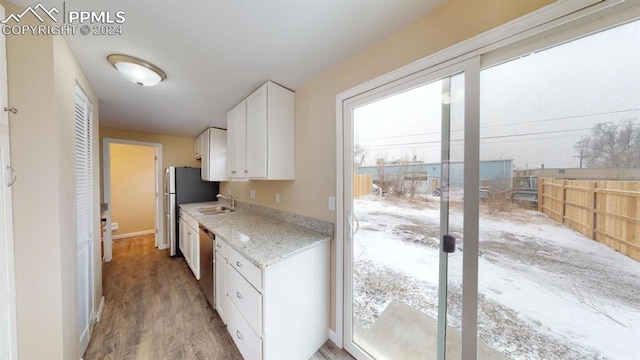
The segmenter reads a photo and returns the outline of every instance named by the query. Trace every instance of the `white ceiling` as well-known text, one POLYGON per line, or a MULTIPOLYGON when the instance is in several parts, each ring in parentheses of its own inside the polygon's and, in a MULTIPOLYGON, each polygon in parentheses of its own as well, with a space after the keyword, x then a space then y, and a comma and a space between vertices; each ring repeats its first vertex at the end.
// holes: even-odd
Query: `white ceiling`
MULTIPOLYGON (((226 112, 266 80, 272 80, 294 90, 298 89, 318 75, 354 55, 392 32, 424 15, 445 0, 219 0, 211 1, 91 0, 66 0, 65 10, 126 11, 122 36, 75 35, 67 37, 70 47, 100 98, 100 126, 137 131, 187 136, 194 136, 209 126, 226 127, 226 112), (110 53, 123 53, 144 59, 158 66, 167 73, 167 80, 156 86, 139 88, 119 74, 105 59, 110 53)), ((63 1, 41 1, 46 7, 55 6, 62 13, 63 1)), ((35 0, 16 0, 23 6, 34 5, 35 0)))

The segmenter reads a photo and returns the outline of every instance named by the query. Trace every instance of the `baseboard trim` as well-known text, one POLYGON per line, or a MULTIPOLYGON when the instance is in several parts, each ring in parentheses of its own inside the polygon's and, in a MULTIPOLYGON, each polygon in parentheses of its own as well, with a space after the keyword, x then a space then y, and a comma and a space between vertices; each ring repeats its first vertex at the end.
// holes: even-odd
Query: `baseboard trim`
POLYGON ((105 301, 105 297, 103 296, 101 299, 98 310, 95 317, 95 323, 99 322, 103 312, 104 308, 105 301))
POLYGON ((128 233, 124 234, 112 235, 112 240, 115 240, 130 237, 134 236, 138 236, 150 234, 154 234, 155 232, 155 230, 151 229, 153 230, 147 230, 135 232, 128 233))
POLYGON ((164 245, 159 245, 158 248, 158 250, 163 250, 168 248, 170 247, 166 244, 162 244, 164 245))
POLYGON ((337 333, 334 331, 330 329, 329 332, 329 338, 337 347, 342 348, 343 348, 342 341, 343 340, 339 338, 337 333))

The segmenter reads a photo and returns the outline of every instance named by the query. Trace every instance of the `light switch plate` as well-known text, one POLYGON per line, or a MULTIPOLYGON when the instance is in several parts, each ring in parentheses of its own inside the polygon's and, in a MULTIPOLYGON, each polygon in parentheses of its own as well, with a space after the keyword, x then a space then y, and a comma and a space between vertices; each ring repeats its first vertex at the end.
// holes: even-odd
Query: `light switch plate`
POLYGON ((281 194, 277 193, 275 195, 275 201, 276 203, 280 203, 280 195, 281 194))
POLYGON ((328 200, 328 210, 331 211, 336 211, 336 208, 335 197, 329 197, 328 200))
POLYGON ((250 192, 250 199, 254 200, 256 197, 256 191, 253 189, 251 189, 250 192))

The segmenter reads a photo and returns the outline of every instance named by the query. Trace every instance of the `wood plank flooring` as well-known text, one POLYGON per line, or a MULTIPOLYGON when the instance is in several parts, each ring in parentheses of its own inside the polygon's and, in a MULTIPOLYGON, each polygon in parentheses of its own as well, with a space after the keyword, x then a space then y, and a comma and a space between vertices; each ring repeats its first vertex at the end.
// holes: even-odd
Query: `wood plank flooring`
MULTIPOLYGON (((95 328, 83 360, 101 359, 186 359, 243 359, 215 310, 209 304, 183 258, 170 258, 166 251, 159 251, 154 246, 153 234, 117 240, 113 242, 113 260, 103 265, 103 291, 105 298, 105 307, 100 321, 95 328)), ((347 354, 328 341, 311 359, 315 360, 353 359, 347 354)))

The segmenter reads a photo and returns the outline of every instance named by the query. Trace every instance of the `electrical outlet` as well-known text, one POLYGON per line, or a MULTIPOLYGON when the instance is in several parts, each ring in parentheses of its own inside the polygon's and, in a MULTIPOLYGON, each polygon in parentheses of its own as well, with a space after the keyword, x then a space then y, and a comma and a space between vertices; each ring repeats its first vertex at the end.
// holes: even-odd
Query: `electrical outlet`
POLYGON ((250 199, 255 200, 256 196, 256 191, 253 189, 251 189, 250 192, 250 199))
POLYGON ((328 200, 328 210, 331 211, 336 211, 336 206, 335 197, 329 197, 328 200))
POLYGON ((276 203, 280 203, 280 195, 281 194, 277 193, 275 195, 275 201, 276 203))

